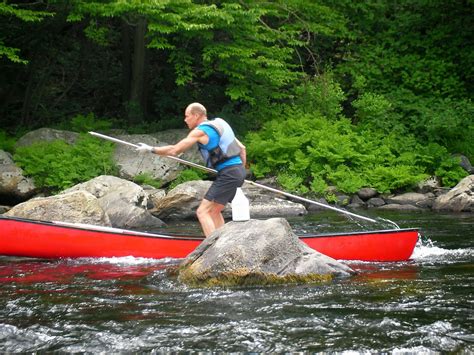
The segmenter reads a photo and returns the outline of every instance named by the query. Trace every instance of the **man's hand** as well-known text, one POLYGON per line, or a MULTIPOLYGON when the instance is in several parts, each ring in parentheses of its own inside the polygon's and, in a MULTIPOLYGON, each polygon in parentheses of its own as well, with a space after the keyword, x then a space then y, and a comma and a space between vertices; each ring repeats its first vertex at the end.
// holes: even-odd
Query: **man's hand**
POLYGON ((149 152, 153 152, 153 147, 148 145, 144 143, 138 143, 138 147, 136 149, 137 152, 142 153, 149 152))

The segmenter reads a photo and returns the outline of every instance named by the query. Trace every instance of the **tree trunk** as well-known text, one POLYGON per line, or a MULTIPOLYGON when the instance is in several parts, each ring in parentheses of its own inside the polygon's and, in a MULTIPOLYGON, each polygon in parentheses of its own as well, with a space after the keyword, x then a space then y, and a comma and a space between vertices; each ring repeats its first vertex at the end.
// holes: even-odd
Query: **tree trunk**
POLYGON ((142 121, 145 114, 145 87, 144 82, 145 78, 144 76, 145 70, 146 42, 145 37, 147 26, 146 19, 140 18, 135 28, 133 57, 132 62, 132 69, 130 93, 130 104, 134 107, 133 112, 129 112, 129 122, 134 123, 142 121))
POLYGON ((34 84, 35 72, 34 73, 35 68, 33 64, 34 63, 30 63, 27 82, 28 82, 24 95, 23 103, 21 113, 20 122, 20 126, 24 127, 29 121, 31 109, 32 97, 34 92, 33 88, 34 84))
POLYGON ((121 33, 122 41, 121 39, 122 55, 122 102, 127 103, 130 99, 130 92, 131 70, 131 49, 130 28, 129 24, 124 20, 122 20, 121 29, 121 33))

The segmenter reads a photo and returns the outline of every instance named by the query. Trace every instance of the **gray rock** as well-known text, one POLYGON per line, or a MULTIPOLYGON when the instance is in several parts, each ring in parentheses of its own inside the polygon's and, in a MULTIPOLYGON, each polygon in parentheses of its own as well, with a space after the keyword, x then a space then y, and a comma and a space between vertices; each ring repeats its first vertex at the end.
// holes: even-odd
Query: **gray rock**
POLYGON ((474 175, 469 175, 463 179, 451 190, 445 194, 437 197, 433 205, 433 210, 440 210, 458 212, 464 211, 467 212, 474 212, 474 175))
POLYGON ((4 214, 10 216, 40 220, 92 224, 104 226, 111 226, 109 218, 100 205, 97 198, 88 192, 84 191, 75 191, 70 193, 47 197, 35 198, 23 203, 17 205, 4 214))
POLYGON ((10 206, 6 206, 0 205, 0 214, 4 214, 5 213, 12 208, 10 206))
POLYGON ((147 196, 147 209, 148 209, 152 210, 157 202, 162 199, 166 196, 166 190, 162 189, 157 189, 150 187, 146 186, 142 186, 147 196))
POLYGON ((310 248, 293 233, 290 226, 286 220, 281 218, 274 218, 267 220, 250 220, 246 222, 231 222, 216 231, 202 242, 181 264, 179 274, 179 281, 195 286, 218 286, 285 283, 298 282, 318 282, 329 280, 335 276, 349 276, 353 271, 347 266, 310 248))
POLYGON ((169 192, 165 197, 154 200, 154 208, 151 210, 152 214, 162 219, 183 219, 195 217, 196 210, 212 182, 210 181, 190 181, 179 185, 169 192))
POLYGON ((346 207, 351 208, 358 208, 365 207, 366 205, 366 203, 357 195, 353 195, 350 201, 350 204, 346 207))
POLYGON ((375 189, 371 188, 361 188, 357 193, 357 194, 363 201, 367 201, 372 198, 376 197, 378 194, 378 193, 375 189))
POLYGON ((349 204, 350 202, 350 196, 342 194, 338 194, 336 195, 337 199, 337 204, 341 206, 345 206, 349 204))
POLYGON ((419 207, 432 205, 432 201, 434 200, 434 195, 427 195, 419 193, 410 192, 406 193, 396 196, 390 197, 385 198, 385 202, 388 204, 411 205, 419 207))
MULTIPOLYGON (((321 211, 326 210, 326 208, 320 205, 316 204, 306 204, 307 211, 312 212, 321 211)), ((313 200, 323 205, 329 205, 329 204, 326 199, 322 198, 318 198, 313 200)))
POLYGON ((56 140, 62 140, 69 144, 73 144, 78 140, 79 134, 74 132, 58 130, 49 128, 41 128, 36 130, 29 132, 20 138, 17 142, 15 146, 16 148, 30 145, 34 143, 43 142, 50 142, 56 140))
MULTIPOLYGON (((171 129, 151 134, 152 137, 156 138, 159 144, 165 145, 170 144, 174 144, 184 138, 191 132, 187 129, 171 129)), ((202 165, 204 163, 198 149, 198 145, 193 145, 192 147, 182 154, 181 158, 188 161, 202 165)))
POLYGON ((436 196, 434 193, 430 192, 424 194, 426 198, 425 200, 419 201, 415 204, 417 205, 415 206, 426 209, 431 209, 433 205, 436 198, 436 196))
MULTIPOLYGON (((307 210, 303 204, 298 203, 288 200, 285 196, 245 182, 242 189, 249 201, 250 205, 250 214, 251 218, 260 218, 280 216, 301 216, 307 214, 307 210)), ((229 203, 224 210, 222 214, 226 217, 231 217, 232 208, 229 203)))
POLYGON ((370 198, 367 202, 368 207, 370 207, 370 208, 383 206, 385 203, 385 202, 382 198, 374 197, 375 198, 370 198))
POLYGON ((421 211, 422 209, 418 207, 412 205, 406 204, 398 204, 394 203, 390 204, 391 203, 378 207, 378 209, 387 210, 409 211, 421 211))
POLYGON ((15 165, 10 154, 0 150, 0 201, 8 203, 12 202, 16 203, 27 200, 29 198, 34 195, 37 189, 32 178, 25 177, 23 174, 23 170, 15 165))
POLYGON ((173 144, 181 140, 186 137, 189 133, 190 131, 187 129, 182 128, 184 129, 171 129, 154 133, 148 135, 154 138, 159 142, 165 143, 168 144, 173 144))
POLYGON ((420 193, 426 193, 433 192, 441 187, 441 185, 439 181, 436 177, 429 177, 429 178, 417 184, 417 191, 420 193))
POLYGON ((474 168, 469 160, 466 156, 462 155, 456 155, 460 160, 460 166, 470 174, 474 174, 474 168))
MULTIPOLYGON (((266 201, 253 201, 251 195, 246 197, 249 199, 250 207, 250 216, 253 218, 261 218, 275 216, 301 216, 307 214, 307 211, 303 205, 277 197, 274 197, 266 201)), ((231 217, 232 213, 232 209, 231 204, 228 204, 223 212, 224 217, 231 217)))
MULTIPOLYGON (((190 181, 179 185, 168 193, 165 197, 154 200, 154 207, 152 210, 152 214, 162 219, 170 219, 195 218, 196 210, 208 189, 212 183, 211 181, 190 181)), ((242 189, 250 203, 250 216, 254 218, 259 218, 273 216, 294 216, 303 215, 308 213, 303 205, 282 198, 279 195, 245 183, 242 189)), ((223 217, 228 218, 232 215, 231 204, 228 204, 223 211, 223 217)))
POLYGON ((69 193, 75 191, 86 191, 92 194, 98 199, 98 203, 107 214, 113 227, 139 229, 145 229, 159 227, 164 224, 161 220, 155 217, 146 209, 148 196, 140 186, 132 182, 128 181, 112 176, 103 175, 95 178, 84 183, 76 185, 64 191, 63 193, 69 193))
MULTIPOLYGON (((140 174, 147 173, 153 178, 160 181, 164 184, 168 183, 175 179, 186 166, 171 159, 150 153, 138 154, 135 149, 124 145, 117 145, 114 154, 114 159, 119 169, 119 176, 123 178, 131 180, 136 176, 140 174)), ((166 142, 155 138, 151 135, 123 135, 116 138, 135 144, 142 142, 152 146, 163 146, 176 143, 178 141, 166 142)), ((181 158, 185 160, 197 163, 202 165, 202 161, 197 152, 197 144, 182 155, 181 158)), ((163 137, 166 137, 166 132, 162 132, 163 137)))
POLYGON ((11 154, 2 150, 0 150, 0 166, 3 165, 9 165, 14 164, 13 158, 12 158, 11 154))

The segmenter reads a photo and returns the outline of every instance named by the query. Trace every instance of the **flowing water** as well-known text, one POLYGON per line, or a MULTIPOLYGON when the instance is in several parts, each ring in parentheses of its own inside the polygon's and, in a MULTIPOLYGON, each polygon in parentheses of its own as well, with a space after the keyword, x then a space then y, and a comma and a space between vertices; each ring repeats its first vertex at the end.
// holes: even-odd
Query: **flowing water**
MULTIPOLYGON (((166 272, 177 260, 157 260, 132 258, 90 259, 50 261, 20 258, 0 257, 0 352, 7 352, 160 352, 164 351, 286 352, 301 351, 419 353, 441 352, 470 353, 474 352, 474 300, 473 296, 474 262, 474 214, 453 214, 377 212, 377 216, 396 221, 402 228, 419 227, 423 236, 410 261, 397 263, 372 263, 350 262, 351 266, 359 272, 356 276, 319 285, 300 285, 227 289, 193 289, 184 286, 166 272)), ((289 220, 298 233, 337 230, 358 230, 374 228, 327 212, 289 220)), ((197 230, 195 222, 173 227, 197 230)), ((382 223, 374 229, 391 228, 382 223)))

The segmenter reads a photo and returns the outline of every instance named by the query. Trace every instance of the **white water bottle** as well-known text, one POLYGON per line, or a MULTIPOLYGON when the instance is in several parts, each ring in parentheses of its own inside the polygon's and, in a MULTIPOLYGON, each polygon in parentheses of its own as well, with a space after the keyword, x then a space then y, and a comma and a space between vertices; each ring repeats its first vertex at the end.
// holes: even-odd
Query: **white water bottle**
POLYGON ((246 197, 241 188, 237 188, 236 194, 234 198, 231 203, 232 211, 232 221, 246 221, 250 219, 249 201, 246 197))

